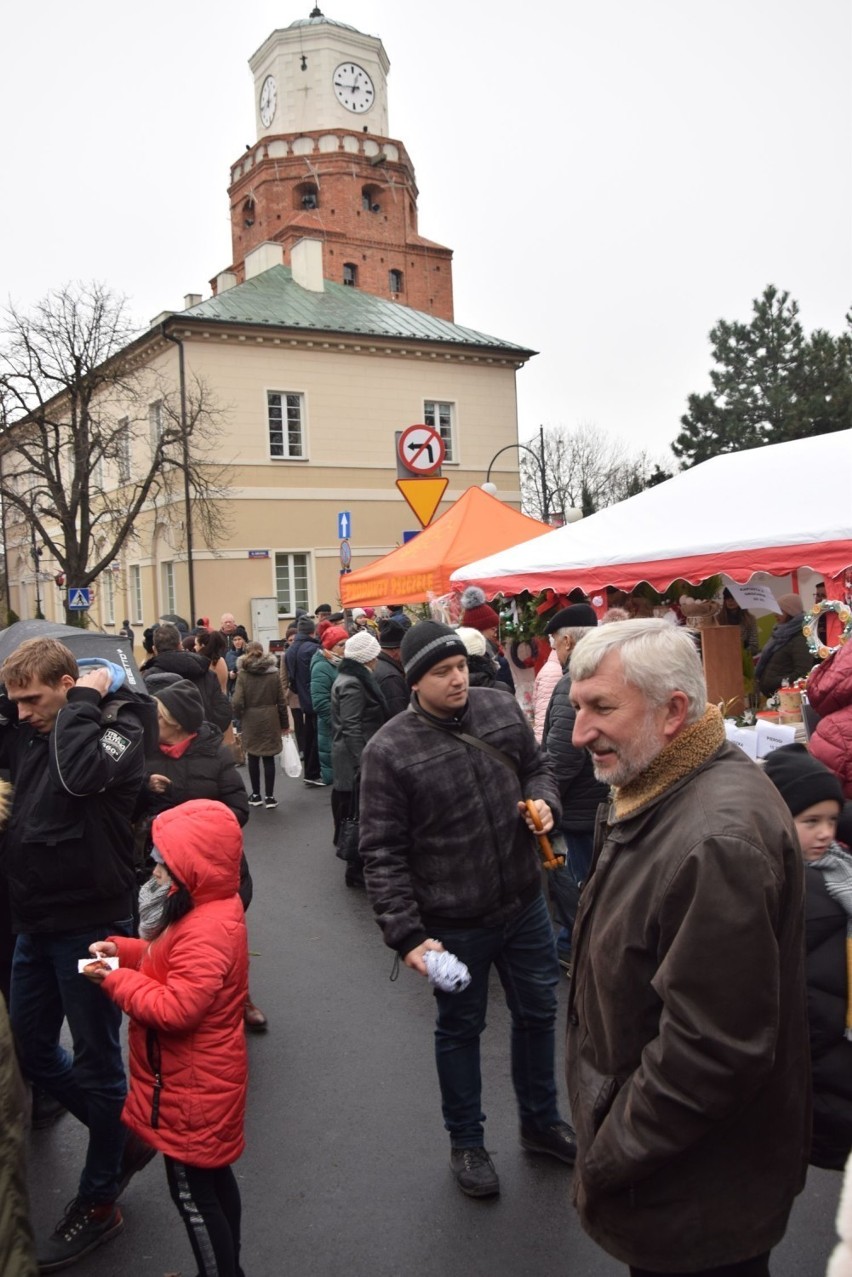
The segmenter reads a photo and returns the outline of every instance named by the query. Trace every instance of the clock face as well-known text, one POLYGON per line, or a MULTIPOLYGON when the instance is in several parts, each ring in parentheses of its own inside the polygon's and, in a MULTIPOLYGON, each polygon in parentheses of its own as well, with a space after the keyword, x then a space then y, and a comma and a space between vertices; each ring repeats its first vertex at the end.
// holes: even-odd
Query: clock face
POLYGON ((347 109, 355 113, 364 113, 373 105, 375 96, 374 86, 368 73, 360 66, 351 62, 338 65, 332 77, 335 95, 340 103, 347 109))
POLYGON ((277 90, 275 80, 272 75, 268 75, 263 82, 261 89, 259 102, 261 122, 267 128, 271 123, 275 115, 277 106, 277 90))

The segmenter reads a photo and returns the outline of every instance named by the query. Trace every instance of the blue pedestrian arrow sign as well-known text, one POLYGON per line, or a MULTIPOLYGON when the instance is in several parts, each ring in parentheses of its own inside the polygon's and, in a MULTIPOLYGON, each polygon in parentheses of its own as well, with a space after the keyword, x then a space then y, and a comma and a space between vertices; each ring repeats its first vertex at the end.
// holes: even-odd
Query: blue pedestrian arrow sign
POLYGON ((76 587, 72 587, 68 590, 67 599, 67 606, 69 610, 86 610, 90 608, 92 600, 92 592, 90 588, 76 587))
POLYGON ((339 540, 348 540, 351 535, 351 515, 349 511, 339 512, 337 517, 338 523, 338 531, 337 535, 339 540))

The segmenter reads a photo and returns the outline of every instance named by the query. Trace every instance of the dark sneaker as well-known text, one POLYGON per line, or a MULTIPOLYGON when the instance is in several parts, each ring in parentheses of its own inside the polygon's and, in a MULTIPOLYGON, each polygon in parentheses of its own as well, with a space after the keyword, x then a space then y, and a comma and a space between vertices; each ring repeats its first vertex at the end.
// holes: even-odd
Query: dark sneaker
POLYGON ((32 1091, 31 1126, 33 1130, 39 1130, 46 1129, 53 1125, 68 1112, 64 1105, 39 1087, 33 1086, 32 1091))
POLYGON ((499 1180, 490 1157, 485 1147, 461 1148, 453 1147, 451 1151, 450 1167, 460 1188, 466 1195, 474 1197, 485 1197, 499 1194, 499 1180))
POLYGON ((265 808, 269 810, 275 809, 278 805, 278 801, 272 796, 268 796, 265 800, 265 808))
POLYGON ((258 807, 263 805, 263 799, 260 793, 253 793, 249 795, 248 802, 250 806, 258 807))
POLYGON ((326 783, 320 778, 306 778, 303 784, 307 787, 326 787, 326 783))
POLYGON ((132 1177, 143 1169, 156 1156, 157 1150, 148 1144, 140 1137, 132 1132, 128 1132, 125 1142, 120 1169, 118 1191, 119 1196, 123 1193, 132 1177))
POLYGON ((69 1205, 64 1216, 57 1225, 55 1230, 38 1251, 38 1265, 40 1273, 52 1273, 72 1265, 121 1231, 125 1225, 120 1210, 113 1204, 97 1204, 87 1203, 75 1198, 69 1205))
POLYGON ((572 1166, 577 1158, 576 1134, 567 1122, 561 1120, 545 1128, 521 1127, 520 1141, 523 1148, 528 1151, 550 1155, 572 1166))

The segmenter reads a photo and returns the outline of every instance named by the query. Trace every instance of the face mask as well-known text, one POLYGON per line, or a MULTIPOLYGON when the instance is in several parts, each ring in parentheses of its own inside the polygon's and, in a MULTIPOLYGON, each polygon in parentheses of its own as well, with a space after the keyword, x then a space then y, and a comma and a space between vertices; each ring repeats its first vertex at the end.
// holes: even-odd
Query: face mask
POLYGON ((158 933, 163 910, 172 885, 170 880, 162 883, 152 876, 140 889, 138 898, 139 916, 139 936, 144 939, 153 939, 158 933))

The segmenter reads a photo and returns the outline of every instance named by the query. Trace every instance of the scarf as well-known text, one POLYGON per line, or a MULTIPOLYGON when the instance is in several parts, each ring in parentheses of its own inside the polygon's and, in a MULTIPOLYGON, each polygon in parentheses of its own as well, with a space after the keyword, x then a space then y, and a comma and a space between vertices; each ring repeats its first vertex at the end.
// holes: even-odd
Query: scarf
POLYGON ((192 743, 197 737, 197 733, 194 733, 185 740, 172 744, 159 743, 159 750, 168 757, 174 759, 179 759, 189 748, 192 743))
POLYGON ((659 797, 676 783, 699 768, 717 752, 725 742, 725 730, 720 709, 709 704, 702 718, 686 727, 651 762, 644 772, 625 785, 612 790, 612 798, 616 820, 622 820, 659 797))
POLYGON ((847 917, 846 952, 847 966, 847 1004, 845 1038, 852 1041, 852 855, 838 844, 834 842, 820 859, 809 864, 809 868, 820 870, 823 874, 827 891, 843 908, 847 917))

